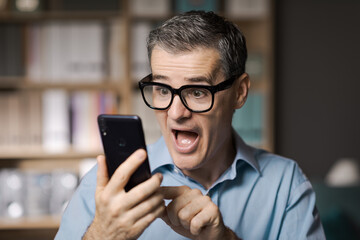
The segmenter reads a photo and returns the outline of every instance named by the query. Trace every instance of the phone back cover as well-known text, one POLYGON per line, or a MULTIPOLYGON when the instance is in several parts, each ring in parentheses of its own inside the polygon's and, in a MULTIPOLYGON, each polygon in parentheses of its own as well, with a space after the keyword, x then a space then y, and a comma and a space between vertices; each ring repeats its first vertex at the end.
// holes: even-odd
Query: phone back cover
MULTIPOLYGON (((98 119, 99 123, 101 138, 102 138, 109 176, 112 176, 115 171, 121 163, 125 161, 133 152, 140 148, 146 149, 142 127, 140 118, 136 116, 112 115, 100 115, 98 119)), ((125 188, 126 192, 133 187, 151 177, 151 175, 148 161, 147 158, 131 177, 125 188)))

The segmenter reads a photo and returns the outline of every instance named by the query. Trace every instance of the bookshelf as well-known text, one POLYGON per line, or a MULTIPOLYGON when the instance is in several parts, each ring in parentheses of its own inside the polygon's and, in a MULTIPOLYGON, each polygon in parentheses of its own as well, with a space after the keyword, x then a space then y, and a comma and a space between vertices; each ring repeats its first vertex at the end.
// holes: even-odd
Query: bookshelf
MULTIPOLYGON (((144 38, 153 27, 177 13, 189 8, 213 10, 238 24, 246 36, 249 52, 248 69, 252 80, 249 101, 249 109, 235 114, 233 126, 251 143, 269 150, 273 150, 273 36, 271 6, 268 0, 258 0, 253 4, 246 0, 237 1, 227 0, 207 0, 205 6, 198 6, 195 1, 157 0, 112 0, 107 1, 106 6, 96 7, 96 4, 106 4, 101 1, 87 1, 53 0, 47 1, 39 0, 41 6, 32 12, 22 12, 14 8, 16 0, 8 0, 5 8, 0 8, 0 29, 9 39, 4 38, 0 31, 0 50, 6 51, 5 57, 0 56, 0 63, 12 63, 12 65, 0 69, 0 172, 11 170, 27 176, 29 172, 39 178, 45 174, 53 176, 54 172, 75 173, 78 182, 82 173, 93 163, 92 159, 102 152, 96 126, 96 115, 103 112, 111 113, 136 114, 142 116, 147 143, 153 143, 161 134, 152 111, 143 104, 139 92, 136 87, 136 82, 149 72, 144 38), (239 15, 236 10, 248 6, 248 14, 239 15), (251 127, 243 129, 243 123, 255 122, 251 127), (12 41, 17 36, 17 41, 12 41)), ((59 224, 59 215, 49 213, 32 216, 27 215, 26 211, 15 217, 6 216, 4 210, 0 210, 0 236, 21 236, 24 240, 25 231, 45 239, 52 239, 59 224)), ((25 209, 26 201, 22 200, 25 209)))

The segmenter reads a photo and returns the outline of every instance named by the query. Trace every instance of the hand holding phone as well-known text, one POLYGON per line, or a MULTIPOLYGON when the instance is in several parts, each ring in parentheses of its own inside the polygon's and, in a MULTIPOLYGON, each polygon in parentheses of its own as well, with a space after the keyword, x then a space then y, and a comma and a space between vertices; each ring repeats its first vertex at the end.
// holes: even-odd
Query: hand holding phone
MULTIPOLYGON (((103 114, 98 116, 98 123, 106 160, 109 179, 118 167, 134 152, 141 147, 146 150, 146 146, 140 117, 133 115, 109 115, 103 114)), ((151 174, 148 159, 146 159, 134 173, 130 178, 124 190, 128 191, 132 188, 150 178, 151 174)))

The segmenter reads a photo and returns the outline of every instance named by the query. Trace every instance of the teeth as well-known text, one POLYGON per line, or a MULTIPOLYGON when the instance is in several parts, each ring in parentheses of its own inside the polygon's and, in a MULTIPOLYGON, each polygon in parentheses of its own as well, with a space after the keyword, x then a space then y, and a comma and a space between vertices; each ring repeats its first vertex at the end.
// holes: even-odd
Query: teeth
POLYGON ((189 144, 192 142, 188 139, 184 139, 180 142, 185 145, 185 144, 189 144))

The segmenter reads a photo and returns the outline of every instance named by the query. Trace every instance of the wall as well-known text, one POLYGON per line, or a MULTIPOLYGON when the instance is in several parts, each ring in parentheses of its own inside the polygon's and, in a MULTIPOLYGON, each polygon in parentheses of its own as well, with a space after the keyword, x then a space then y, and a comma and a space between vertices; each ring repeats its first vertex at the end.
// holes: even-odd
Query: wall
POLYGON ((360 161, 360 44, 360 1, 352 0, 303 0, 279 0, 276 4, 276 79, 276 152, 283 155, 296 159, 306 174, 311 178, 324 177, 331 166, 338 159, 344 157, 354 157, 360 161))

